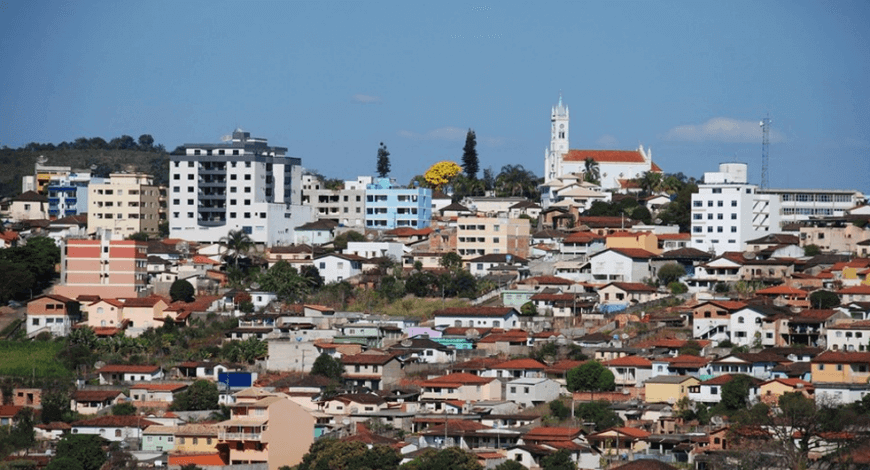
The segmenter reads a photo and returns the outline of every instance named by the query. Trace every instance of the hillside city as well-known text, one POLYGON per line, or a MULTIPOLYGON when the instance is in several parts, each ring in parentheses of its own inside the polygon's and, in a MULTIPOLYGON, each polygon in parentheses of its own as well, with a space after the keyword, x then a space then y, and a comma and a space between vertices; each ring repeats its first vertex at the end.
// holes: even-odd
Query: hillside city
POLYGON ((779 189, 749 182, 750 162, 713 162, 700 178, 657 165, 652 149, 586 150, 569 147, 569 109, 560 99, 550 110, 550 136, 540 173, 506 162, 500 169, 480 168, 475 132, 470 129, 455 161, 439 161, 405 184, 390 177, 393 165, 413 166, 413 159, 391 161, 386 143, 371 150, 372 174, 345 181, 304 168, 318 166, 267 139, 238 128, 219 142, 180 144, 170 153, 148 136, 118 139, 117 148, 146 151, 164 160, 101 171, 62 165, 37 153, 17 195, 0 200, 0 469, 182 468, 255 470, 312 469, 747 469, 870 468, 870 206, 862 191, 842 189, 779 189))

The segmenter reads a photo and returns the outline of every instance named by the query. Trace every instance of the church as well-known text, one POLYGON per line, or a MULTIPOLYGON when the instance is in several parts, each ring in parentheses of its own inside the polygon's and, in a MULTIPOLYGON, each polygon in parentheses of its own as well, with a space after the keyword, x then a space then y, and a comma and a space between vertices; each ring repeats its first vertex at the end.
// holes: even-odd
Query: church
POLYGON ((625 183, 629 180, 641 177, 646 171, 663 172, 652 160, 652 151, 639 146, 637 150, 578 150, 569 148, 569 109, 563 104, 561 94, 558 103, 551 111, 551 139, 549 148, 545 150, 545 161, 544 178, 545 184, 572 174, 581 174, 586 172, 586 159, 591 158, 597 163, 601 189, 618 191, 625 187, 625 183))

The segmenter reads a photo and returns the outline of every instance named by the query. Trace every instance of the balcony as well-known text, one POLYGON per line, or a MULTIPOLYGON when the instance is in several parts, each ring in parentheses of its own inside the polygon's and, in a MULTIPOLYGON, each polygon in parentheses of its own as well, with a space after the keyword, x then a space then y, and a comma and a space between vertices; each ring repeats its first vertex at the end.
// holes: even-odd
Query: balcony
POLYGON ((226 441, 260 441, 263 433, 240 433, 219 431, 219 440, 226 441))

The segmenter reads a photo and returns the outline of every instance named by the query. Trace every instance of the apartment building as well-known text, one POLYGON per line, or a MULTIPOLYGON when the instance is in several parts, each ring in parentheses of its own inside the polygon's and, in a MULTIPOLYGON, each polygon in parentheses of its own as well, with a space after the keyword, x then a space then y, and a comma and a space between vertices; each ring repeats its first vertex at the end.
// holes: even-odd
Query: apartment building
POLYGON ((698 185, 699 192, 692 195, 692 213, 691 246, 702 251, 710 251, 721 254, 727 251, 741 251, 746 241, 777 232, 780 227, 780 203, 778 194, 762 194, 756 185, 747 184, 747 165, 743 163, 721 163, 718 172, 705 172, 703 183, 698 185))
POLYGON ((59 282, 54 288, 54 293, 75 299, 80 295, 97 295, 103 298, 138 297, 147 295, 147 243, 130 240, 112 240, 109 232, 103 232, 97 240, 83 239, 67 239, 61 247, 61 270, 59 282))
POLYGON ((432 190, 427 188, 403 188, 395 187, 389 178, 378 178, 373 183, 366 186, 365 211, 365 227, 372 229, 394 229, 400 227, 424 228, 429 226, 432 216, 432 190))
POLYGON ((153 184, 153 178, 149 175, 138 173, 114 173, 104 182, 99 183, 93 182, 88 186, 88 233, 92 234, 100 230, 111 232, 118 238, 123 238, 138 232, 153 234, 158 232, 160 204, 159 199, 159 188, 153 184))
POLYGON ((312 208, 302 205, 301 193, 302 177, 301 159, 286 156, 287 148, 270 146, 265 138, 252 137, 249 133, 237 128, 226 141, 218 144, 196 143, 183 145, 183 151, 170 156, 170 181, 168 193, 170 237, 202 242, 217 242, 232 230, 243 230, 254 242, 271 246, 281 242, 288 243, 293 240, 293 228, 313 220, 312 208))
POLYGON ((302 203, 312 206, 316 219, 328 219, 346 227, 357 227, 361 228, 365 226, 365 217, 366 189, 367 185, 372 183, 372 177, 360 177, 355 181, 345 181, 341 189, 329 189, 323 188, 319 180, 309 175, 304 175, 303 184, 302 203))
POLYGON ((829 190, 807 189, 759 189, 757 193, 777 196, 780 200, 781 214, 780 220, 784 224, 793 223, 820 217, 840 217, 845 216, 848 210, 863 203, 865 197, 862 192, 854 190, 829 190))
POLYGON ((530 223, 528 219, 501 217, 458 217, 457 222, 457 252, 465 259, 470 259, 489 254, 509 254, 523 258, 528 258, 531 235, 530 230, 530 223))
POLYGON ((48 198, 48 213, 50 218, 61 218, 88 212, 88 186, 91 182, 102 182, 102 178, 97 181, 97 178, 92 179, 89 172, 82 173, 71 173, 51 180, 46 187, 48 198))
POLYGON ((299 405, 283 394, 264 393, 236 395, 237 403, 231 406, 231 416, 229 420, 218 423, 218 442, 229 450, 229 465, 254 464, 267 464, 269 470, 277 470, 283 466, 294 466, 300 463, 314 440, 314 432, 315 418, 299 405))

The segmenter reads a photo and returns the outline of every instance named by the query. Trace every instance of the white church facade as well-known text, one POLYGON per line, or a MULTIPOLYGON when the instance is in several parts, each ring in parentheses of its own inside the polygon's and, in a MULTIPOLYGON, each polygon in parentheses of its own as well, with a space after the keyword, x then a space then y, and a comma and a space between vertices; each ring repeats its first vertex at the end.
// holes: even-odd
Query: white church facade
POLYGON ((545 163, 544 176, 545 184, 551 181, 574 173, 581 174, 586 172, 586 158, 591 158, 597 163, 601 190, 618 190, 622 188, 625 181, 641 177, 647 171, 663 172, 652 160, 652 151, 641 146, 636 150, 585 150, 569 149, 569 108, 563 104, 560 96, 558 104, 551 110, 551 139, 549 148, 545 150, 545 163))

